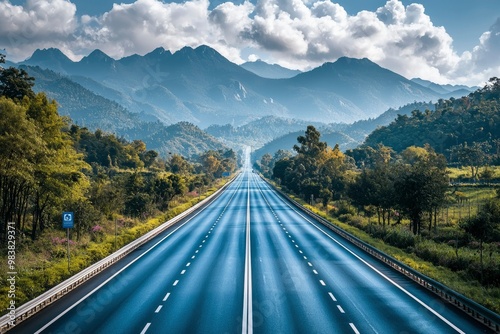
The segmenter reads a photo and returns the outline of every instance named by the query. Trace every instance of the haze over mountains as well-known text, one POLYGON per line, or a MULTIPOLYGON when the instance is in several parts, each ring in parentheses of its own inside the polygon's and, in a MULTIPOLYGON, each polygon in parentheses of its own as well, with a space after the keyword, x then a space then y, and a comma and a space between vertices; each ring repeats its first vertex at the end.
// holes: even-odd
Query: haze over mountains
MULTIPOLYGON (((57 49, 36 50, 31 57, 16 66, 26 66, 28 72, 36 78, 35 90, 47 92, 48 96, 57 100, 62 114, 69 115, 76 123, 93 128, 101 126, 104 130, 151 141, 156 135, 147 133, 146 127, 166 136, 163 127, 180 122, 190 122, 199 129, 215 125, 207 131, 222 140, 217 145, 240 143, 244 136, 237 137, 241 134, 246 134, 246 138, 257 138, 250 144, 260 147, 266 142, 310 124, 350 123, 376 117, 391 108, 396 108, 415 101, 436 101, 441 98, 458 97, 465 95, 473 89, 463 86, 443 86, 419 79, 409 80, 368 60, 343 57, 332 63, 327 63, 310 71, 302 73, 260 61, 241 65, 234 64, 206 45, 194 48, 186 47, 174 53, 160 47, 143 56, 135 55, 116 60, 97 50, 75 63, 57 49)), ((349 142, 358 142, 347 136, 339 136, 349 142)), ((196 151, 191 147, 187 152, 194 155, 196 151)), ((168 151, 164 144, 160 150, 168 151)), ((208 141, 200 136, 200 141, 208 141)))
POLYGON ((201 127, 217 124, 233 123, 240 125, 257 118, 270 115, 324 123, 341 122, 350 122, 377 116, 389 108, 395 108, 413 101, 426 101, 453 96, 453 92, 438 92, 381 67, 367 59, 341 58, 333 63, 327 63, 308 72, 298 74, 289 79, 270 79, 259 76, 229 61, 212 48, 204 46, 194 49, 186 47, 174 53, 159 48, 143 56, 133 55, 116 61, 97 49, 78 62, 73 62, 57 49, 38 50, 22 64, 47 68, 67 76, 93 92, 120 104, 132 112, 149 114, 166 123, 189 121, 201 127))

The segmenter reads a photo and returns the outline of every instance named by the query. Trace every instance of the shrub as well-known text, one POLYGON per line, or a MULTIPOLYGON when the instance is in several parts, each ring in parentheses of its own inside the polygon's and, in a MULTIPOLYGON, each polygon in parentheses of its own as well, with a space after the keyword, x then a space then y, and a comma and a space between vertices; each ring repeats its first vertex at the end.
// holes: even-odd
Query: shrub
POLYGON ((50 251, 51 257, 57 259, 63 258, 67 256, 67 249, 60 245, 57 245, 50 251))
POLYGON ((340 220, 342 222, 351 224, 353 219, 353 217, 352 215, 347 213, 348 214, 342 214, 338 216, 338 220, 340 220))
POLYGON ((415 246, 415 237, 412 232, 411 232, 406 228, 389 228, 383 240, 387 243, 394 246, 402 249, 406 249, 415 246))

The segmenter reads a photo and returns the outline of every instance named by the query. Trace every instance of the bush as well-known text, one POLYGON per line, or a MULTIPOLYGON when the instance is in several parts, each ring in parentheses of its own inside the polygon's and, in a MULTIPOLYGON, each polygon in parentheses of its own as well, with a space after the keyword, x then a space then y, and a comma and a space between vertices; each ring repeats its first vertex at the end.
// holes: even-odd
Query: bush
POLYGON ((431 262, 436 265, 447 267, 454 271, 462 271, 467 270, 477 262, 475 259, 474 253, 466 249, 461 249, 457 252, 454 246, 443 244, 438 244, 429 240, 428 240, 417 243, 415 247, 415 254, 424 260, 431 262))
POLYGON ((356 215, 356 209, 352 206, 342 201, 339 205, 336 214, 340 215, 344 215, 348 214, 352 216, 356 215))
POLYGON ((91 243, 87 249, 87 255, 92 264, 102 259, 107 256, 111 253, 111 245, 107 243, 103 243, 99 244, 91 243))
POLYGON ((393 246, 403 249, 407 249, 415 246, 415 237, 412 232, 405 228, 389 228, 383 240, 387 243, 393 246))
POLYGON ((353 220, 353 216, 352 215, 347 213, 348 214, 342 214, 338 216, 338 220, 340 220, 342 222, 351 224, 352 220, 353 220))
POLYGON ((52 258, 57 259, 63 258, 67 256, 67 249, 60 245, 56 246, 50 251, 50 253, 52 258))

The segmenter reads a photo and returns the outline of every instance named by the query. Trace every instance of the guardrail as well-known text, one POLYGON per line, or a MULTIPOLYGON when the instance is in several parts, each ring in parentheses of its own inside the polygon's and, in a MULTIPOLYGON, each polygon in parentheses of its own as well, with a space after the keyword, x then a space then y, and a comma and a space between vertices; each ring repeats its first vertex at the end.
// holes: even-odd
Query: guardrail
POLYGON ((349 233, 334 225, 329 221, 306 208, 299 203, 292 199, 285 193, 279 189, 262 177, 264 181, 268 184, 282 196, 286 200, 313 219, 331 230, 351 243, 382 262, 391 267, 432 292, 447 302, 452 304, 483 324, 487 326, 496 332, 500 334, 500 315, 475 302, 442 284, 422 274, 410 267, 402 263, 390 256, 382 252, 349 233))
POLYGON ((177 216, 171 219, 125 246, 103 259, 88 267, 32 300, 16 308, 15 322, 14 326, 8 313, 0 318, 0 333, 4 333, 19 323, 23 321, 60 298, 121 259, 139 247, 199 209, 206 207, 212 202, 219 197, 222 192, 235 180, 236 176, 213 194, 177 216))

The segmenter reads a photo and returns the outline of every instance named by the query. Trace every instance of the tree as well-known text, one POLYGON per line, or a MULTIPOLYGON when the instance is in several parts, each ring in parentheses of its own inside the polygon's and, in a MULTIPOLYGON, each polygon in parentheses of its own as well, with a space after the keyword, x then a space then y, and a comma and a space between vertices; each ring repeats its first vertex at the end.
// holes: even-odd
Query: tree
POLYGON ((265 177, 269 177, 272 175, 270 175, 272 168, 272 156, 268 153, 267 153, 263 155, 260 161, 260 169, 262 173, 265 177))
POLYGON ((409 216, 412 224, 412 229, 414 234, 420 234, 421 228, 422 217, 425 212, 431 215, 445 202, 445 194, 448 184, 448 179, 446 171, 446 161, 444 156, 435 153, 430 146, 426 146, 427 155, 421 156, 417 156, 408 152, 404 152, 403 156, 418 157, 418 160, 411 164, 407 161, 402 161, 396 166, 395 173, 396 177, 394 183, 394 188, 396 192, 397 204, 401 210, 409 216))
POLYGON ((190 173, 192 171, 192 167, 187 160, 182 157, 181 155, 175 154, 173 155, 172 155, 168 162, 168 166, 171 172, 175 174, 181 174, 181 175, 190 173))
POLYGON ((485 165, 488 159, 487 151, 491 148, 490 144, 486 142, 479 143, 477 142, 473 142, 472 145, 468 145, 466 141, 466 143, 454 146, 451 150, 461 164, 465 166, 469 166, 471 170, 472 179, 477 180, 479 172, 479 168, 485 165))
MULTIPOLYGON (((23 69, 19 69, 12 67, 7 68, 1 68, 0 75, 0 96, 4 96, 11 99, 18 101, 22 100, 26 96, 32 99, 35 95, 32 89, 34 85, 34 78, 29 76, 27 72, 23 69)), ((2 58, 2 59, 4 63, 4 58, 2 58)))
POLYGON ((313 125, 309 125, 305 133, 305 136, 300 136, 296 139, 300 145, 294 145, 293 149, 299 154, 309 157, 314 158, 318 156, 322 151, 326 149, 327 145, 325 142, 320 142, 319 140, 321 135, 319 131, 317 131, 313 125))
POLYGON ((21 103, 0 96, 0 141, 2 149, 0 155, 0 203, 1 223, 8 221, 16 221, 18 229, 31 228, 31 238, 35 239, 50 223, 55 215, 59 215, 63 208, 64 203, 75 202, 82 198, 90 182, 83 172, 90 167, 83 161, 81 155, 76 152, 68 135, 62 131, 65 124, 58 114, 55 103, 49 102, 43 94, 38 94, 31 99, 25 98, 21 103), (31 222, 31 226, 24 225, 29 218, 31 222))
POLYGON ((31 123, 26 116, 26 107, 16 104, 11 100, 4 97, 0 97, 0 209, 0 224, 1 228, 0 235, 2 240, 5 240, 6 232, 7 222, 16 222, 16 229, 23 229, 25 220, 30 208, 30 203, 33 190, 37 182, 34 175, 36 161, 38 156, 43 154, 46 146, 32 121, 31 123))
POLYGON ((486 202, 475 217, 472 217, 461 222, 460 226, 463 230, 474 238, 480 242, 480 254, 481 280, 483 277, 483 246, 484 242, 495 240, 500 237, 500 200, 495 198, 486 202))
POLYGON ((363 158, 364 162, 364 168, 362 173, 357 177, 355 182, 349 186, 349 195, 358 205, 367 206, 372 204, 376 209, 379 224, 382 222, 385 227, 386 221, 390 224, 390 212, 395 206, 395 197, 394 182, 395 178, 393 162, 394 158, 394 151, 389 147, 379 144, 376 149, 369 147, 364 148, 363 150, 353 151, 359 157, 363 158))
POLYGON ((340 151, 339 145, 335 145, 333 149, 326 148, 321 154, 317 162, 319 165, 319 182, 321 186, 319 196, 322 200, 323 206, 326 207, 330 199, 335 199, 345 188, 346 181, 345 180, 346 171, 349 167, 346 162, 346 156, 340 151))

